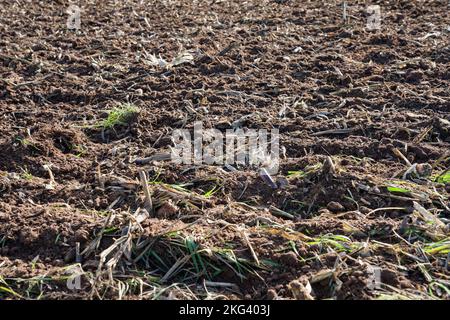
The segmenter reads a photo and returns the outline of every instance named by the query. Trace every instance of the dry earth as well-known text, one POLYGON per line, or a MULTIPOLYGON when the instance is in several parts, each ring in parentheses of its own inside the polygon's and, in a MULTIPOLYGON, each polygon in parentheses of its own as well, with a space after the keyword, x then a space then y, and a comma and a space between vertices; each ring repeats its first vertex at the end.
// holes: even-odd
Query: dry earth
POLYGON ((449 251, 450 193, 450 21, 448 1, 372 1, 382 6, 381 30, 367 31, 366 1, 348 1, 348 20, 343 20, 341 3, 333 1, 268 0, 186 1, 81 1, 81 30, 66 29, 68 1, 0 1, 0 299, 328 299, 450 299, 449 251), (243 128, 279 129, 282 149, 279 173, 273 177, 279 188, 273 189, 253 168, 244 166, 233 172, 222 166, 178 165, 158 157, 170 153, 172 130, 182 128, 192 129, 195 121, 201 121, 206 128, 229 129, 237 120, 243 128), (170 66, 154 65, 158 57, 170 61, 182 55, 189 61, 170 66), (138 172, 145 172, 153 204, 149 207, 138 172))

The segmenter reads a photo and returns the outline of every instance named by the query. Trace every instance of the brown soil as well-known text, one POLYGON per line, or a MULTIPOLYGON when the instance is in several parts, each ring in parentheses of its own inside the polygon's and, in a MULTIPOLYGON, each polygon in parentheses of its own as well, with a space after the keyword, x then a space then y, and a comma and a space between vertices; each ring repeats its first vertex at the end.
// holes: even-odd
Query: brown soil
POLYGON ((339 1, 274 1, 270 0, 186 1, 81 1, 81 30, 67 30, 67 2, 0 1, 0 200, 0 298, 95 299, 205 298, 228 299, 352 299, 399 298, 448 299, 450 290, 449 253, 450 185, 437 178, 450 168, 450 20, 446 1, 379 1, 383 17, 381 31, 366 30, 366 4, 362 1, 348 1, 349 20, 344 22, 339 1), (135 161, 170 151, 172 130, 184 127, 192 130, 194 121, 202 121, 204 126, 224 130, 247 114, 243 127, 262 129, 279 128, 284 152, 276 180, 288 183, 275 191, 250 167, 233 172, 217 166, 181 166, 168 161, 135 161), (125 103, 139 107, 138 115, 112 128, 100 128, 109 111, 125 103), (147 175, 153 202, 152 216, 137 223, 135 218, 146 204, 138 174, 142 169, 147 175), (166 69, 149 64, 150 53, 169 61, 188 49, 195 60, 166 69), (81 288, 72 291, 66 284, 69 269, 78 263, 82 271, 81 288), (431 165, 431 174, 403 177, 410 165, 431 165), (380 275, 376 287, 370 285, 375 273, 380 275), (441 250, 429 249, 440 240, 441 250), (416 203, 434 218, 425 217, 416 203), (123 239, 130 247, 118 245, 123 239))

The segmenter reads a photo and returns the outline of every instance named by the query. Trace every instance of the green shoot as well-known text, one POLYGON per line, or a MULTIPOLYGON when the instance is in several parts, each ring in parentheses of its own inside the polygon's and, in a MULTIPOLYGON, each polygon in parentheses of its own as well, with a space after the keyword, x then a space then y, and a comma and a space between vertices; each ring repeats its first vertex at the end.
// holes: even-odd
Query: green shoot
POLYGON ((133 116, 139 112, 139 109, 135 106, 131 104, 124 104, 123 106, 117 107, 110 111, 107 118, 100 122, 97 126, 105 129, 112 129, 119 125, 126 125, 133 116))

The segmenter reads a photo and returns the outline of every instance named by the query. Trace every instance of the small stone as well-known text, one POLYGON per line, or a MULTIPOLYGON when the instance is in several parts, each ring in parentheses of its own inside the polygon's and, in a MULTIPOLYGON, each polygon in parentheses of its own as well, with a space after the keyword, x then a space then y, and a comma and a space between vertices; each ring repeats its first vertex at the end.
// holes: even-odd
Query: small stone
POLYGON ((286 253, 281 254, 279 258, 281 263, 284 265, 291 267, 293 267, 298 266, 299 262, 299 260, 294 252, 291 251, 286 253))
POLYGON ((289 182, 285 177, 281 177, 277 179, 277 184, 280 189, 282 189, 288 186, 289 186, 289 182))
POLYGON ((74 237, 76 242, 84 242, 88 240, 89 238, 89 232, 86 230, 80 229, 75 232, 74 237))
POLYGON ((278 295, 274 289, 269 289, 267 292, 267 300, 277 300, 279 299, 278 295))
POLYGON ((364 214, 367 214, 372 211, 370 208, 364 206, 360 206, 360 212, 364 214))
POLYGON ((423 78, 423 72, 416 70, 408 70, 406 74, 406 81, 410 83, 416 83, 420 82, 423 78))
POLYGON ((344 206, 337 202, 333 201, 331 202, 329 202, 327 206, 328 210, 335 213, 338 212, 343 212, 345 210, 344 206))
POLYGON ((293 296, 296 300, 314 300, 314 298, 311 294, 312 292, 312 288, 308 280, 307 279, 299 278, 301 279, 291 281, 288 285, 288 287, 291 292, 293 296))
POLYGON ((389 269, 383 269, 381 272, 381 280, 383 283, 395 286, 398 286, 399 284, 399 280, 398 275, 396 272, 389 269))
POLYGON ((419 176, 420 177, 427 177, 431 175, 432 171, 432 167, 431 165, 427 163, 422 163, 424 164, 417 164, 416 169, 417 173, 419 176))
POLYGON ((179 208, 170 200, 169 200, 160 207, 156 212, 156 216, 159 218, 163 218, 167 219, 174 218, 178 212, 179 210, 179 208))

